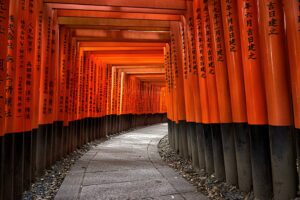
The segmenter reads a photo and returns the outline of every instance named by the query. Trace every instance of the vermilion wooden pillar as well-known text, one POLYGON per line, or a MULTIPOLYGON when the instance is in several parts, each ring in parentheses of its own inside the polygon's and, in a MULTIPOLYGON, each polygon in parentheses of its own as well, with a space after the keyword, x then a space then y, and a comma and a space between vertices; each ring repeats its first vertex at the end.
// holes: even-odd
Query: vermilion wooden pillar
POLYGON ((37 176, 41 174, 41 160, 38 156, 41 152, 38 151, 38 147, 42 146, 40 142, 43 144, 44 139, 40 130, 39 121, 39 113, 40 115, 39 108, 40 86, 41 69, 42 61, 41 62, 42 54, 42 42, 43 34, 42 36, 43 16, 43 4, 41 0, 36 2, 36 25, 35 29, 36 39, 34 43, 36 49, 35 54, 34 61, 35 65, 33 68, 33 78, 34 76, 32 94, 33 95, 32 100, 32 119, 33 117, 32 124, 33 129, 32 134, 32 156, 31 154, 33 164, 32 171, 32 181, 37 176))
POLYGON ((220 125, 220 116, 219 111, 217 90, 216 83, 216 76, 215 65, 213 55, 212 43, 211 32, 212 31, 210 23, 208 6, 208 2, 204 2, 200 2, 201 15, 202 21, 203 19, 202 28, 203 32, 202 33, 204 45, 204 62, 206 73, 206 78, 208 99, 209 115, 209 120, 212 133, 213 150, 214 166, 214 171, 216 176, 219 180, 223 180, 225 177, 225 173, 223 153, 222 146, 222 139, 220 125))
POLYGON ((202 122, 202 118, 200 98, 198 68, 197 63, 196 43, 195 39, 196 39, 194 24, 194 15, 192 6, 192 2, 187 2, 187 13, 185 17, 184 30, 186 31, 185 35, 186 41, 186 51, 188 60, 187 64, 189 65, 188 70, 188 77, 192 91, 192 95, 193 101, 192 108, 193 112, 191 114, 192 119, 190 124, 189 122, 189 128, 191 137, 190 144, 192 152, 194 166, 198 169, 203 168, 203 166, 200 166, 199 160, 202 156, 199 155, 198 147, 202 145, 198 143, 198 136, 201 135, 202 129, 200 123, 202 122))
MULTIPOLYGON (((294 122, 296 137, 296 143, 298 151, 297 154, 298 165, 299 165, 300 151, 300 112, 300 99, 298 98, 300 94, 300 84, 299 80, 300 74, 300 65, 299 61, 298 56, 300 52, 299 17, 299 10, 300 2, 296 0, 290 1, 283 0, 279 2, 283 5, 286 27, 286 36, 288 51, 289 64, 290 68, 291 85, 293 100, 294 122)), ((299 174, 300 170, 298 170, 298 178, 300 178, 299 174)))
POLYGON ((15 63, 15 69, 13 87, 14 92, 12 100, 13 102, 13 112, 12 129, 11 131, 14 135, 14 173, 14 198, 17 199, 22 197, 22 193, 24 188, 24 175, 25 177, 24 168, 24 152, 25 142, 24 144, 25 122, 25 75, 24 77, 26 63, 25 62, 26 55, 25 51, 27 47, 25 39, 25 35, 27 24, 27 14, 28 5, 23 1, 17 1, 16 4, 18 4, 18 15, 16 29, 16 34, 15 63))
POLYGON ((168 125, 170 130, 169 134, 168 138, 169 137, 170 144, 176 151, 178 147, 178 139, 174 138, 176 137, 175 130, 173 124, 173 106, 172 101, 173 97, 172 92, 172 88, 171 69, 172 69, 170 63, 170 47, 168 43, 165 48, 164 46, 164 65, 166 72, 167 91, 167 106, 168 112, 167 116, 169 121, 169 124, 168 125))
POLYGON ((222 134, 222 139, 224 158, 225 172, 226 182, 233 185, 237 185, 237 171, 235 151, 234 132, 234 127, 232 123, 232 113, 230 97, 230 92, 228 78, 226 58, 226 53, 224 41, 224 35, 222 19, 221 6, 221 2, 218 0, 213 0, 208 3, 210 25, 211 27, 211 31, 212 49, 213 59, 215 66, 216 79, 216 83, 218 102, 220 121, 221 130, 222 134))
POLYGON ((269 144, 268 121, 268 117, 266 99, 266 93, 264 84, 262 62, 261 48, 259 48, 258 27, 257 2, 254 0, 243 0, 238 2, 237 6, 240 29, 241 44, 244 74, 248 122, 250 126, 251 154, 253 185, 255 197, 261 199, 268 199, 272 198, 272 182, 271 165, 269 144))
POLYGON ((181 52, 177 50, 180 48, 179 44, 180 42, 179 37, 180 39, 179 30, 179 22, 175 23, 175 21, 172 25, 171 30, 171 46, 172 64, 173 66, 172 71, 174 72, 173 76, 174 76, 173 80, 174 84, 174 91, 176 91, 174 99, 176 99, 176 103, 177 111, 177 122, 179 127, 178 134, 178 143, 180 143, 181 148, 181 152, 180 152, 185 158, 189 158, 188 151, 187 135, 186 130, 186 113, 185 104, 183 79, 182 66, 182 59, 181 52))
POLYGON ((25 49, 24 74, 23 73, 24 79, 24 136, 24 191, 30 188, 31 183, 34 178, 35 165, 36 141, 36 137, 37 123, 35 115, 38 111, 34 109, 37 95, 33 92, 34 88, 37 83, 38 78, 36 58, 37 52, 37 46, 35 43, 37 40, 37 30, 39 9, 41 2, 38 1, 34 2, 26 2, 27 23, 25 34, 25 49))
POLYGON ((288 72, 287 68, 288 62, 285 49, 286 45, 285 41, 284 24, 284 19, 281 1, 277 0, 258 0, 258 7, 260 39, 262 59, 262 64, 263 68, 266 91, 267 108, 268 112, 269 132, 271 152, 272 167, 273 189, 274 199, 290 199, 295 197, 297 189, 296 184, 296 161, 294 145, 294 138, 292 132, 292 114, 291 97, 288 79, 288 72))
POLYGON ((234 131, 235 139, 237 171, 238 175, 238 185, 240 190, 245 191, 250 191, 252 186, 252 179, 250 153, 250 147, 249 128, 247 122, 247 113, 246 104, 245 89, 243 69, 242 58, 241 46, 240 39, 240 30, 238 22, 237 9, 237 1, 221 1, 221 6, 223 23, 224 31, 224 37, 226 53, 226 57, 228 74, 228 78, 230 90, 231 105, 232 113, 232 119, 235 124, 234 131))
POLYGON ((8 34, 8 29, 7 29, 9 21, 9 16, 10 0, 5 0, 0 3, 0 41, 2 41, 3 48, 0 48, 0 97, 1 95, 0 103, 0 199, 4 199, 4 190, 8 188, 5 187, 6 181, 5 182, 4 179, 6 171, 5 157, 5 141, 4 137, 5 131, 5 103, 6 103, 5 99, 6 77, 7 64, 6 60, 7 56, 7 46, 8 42, 7 38, 8 34))
POLYGON ((209 125, 208 97, 207 90, 207 85, 206 81, 207 73, 205 68, 204 57, 203 25, 202 12, 200 6, 200 1, 195 0, 193 5, 195 33, 196 57, 198 71, 199 93, 200 97, 201 117, 201 124, 199 123, 196 128, 197 132, 199 163, 201 169, 206 169, 208 173, 213 173, 213 159, 208 159, 212 157, 212 145, 210 137, 204 137, 206 136, 210 136, 209 134, 205 134, 209 125), (209 139, 207 140, 211 142, 205 142, 205 139, 209 139))

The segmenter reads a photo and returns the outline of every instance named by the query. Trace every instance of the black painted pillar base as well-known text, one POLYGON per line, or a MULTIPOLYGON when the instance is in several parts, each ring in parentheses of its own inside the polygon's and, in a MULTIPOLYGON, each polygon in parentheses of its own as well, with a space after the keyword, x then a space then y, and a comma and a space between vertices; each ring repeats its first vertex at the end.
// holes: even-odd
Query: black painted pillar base
POLYGON ((204 124, 203 127, 205 142, 205 159, 206 173, 210 175, 214 173, 214 163, 213 152, 212 137, 212 133, 211 128, 209 124, 204 124))
POLYGON ((91 118, 87 118, 86 123, 87 121, 86 125, 87 123, 87 131, 88 139, 88 143, 92 141, 92 123, 91 118))
POLYGON ((100 118, 94 118, 95 124, 94 130, 95 132, 95 140, 98 140, 100 137, 100 118))
POLYGON ((192 135, 191 131, 192 131, 191 127, 190 122, 187 122, 186 131, 187 136, 188 150, 189 158, 192 158, 192 145, 191 143, 192 139, 192 135))
POLYGON ((81 119, 81 129, 82 139, 82 143, 83 145, 87 143, 88 134, 87 131, 87 126, 86 119, 81 119))
POLYGON ((116 122, 116 116, 114 115, 111 116, 110 126, 111 128, 110 127, 111 132, 111 136, 112 135, 116 134, 116 130, 115 126, 116 122))
POLYGON ((197 170, 199 170, 200 169, 199 164, 198 146, 197 139, 197 135, 198 133, 196 131, 196 123, 188 123, 190 124, 189 127, 191 138, 190 145, 191 145, 192 157, 192 161, 193 167, 197 170))
POLYGON ((117 128, 119 127, 117 126, 118 122, 117 115, 113 115, 113 120, 111 125, 113 130, 113 134, 117 134, 118 132, 117 128))
POLYGON ((105 119, 105 131, 107 136, 109 136, 110 132, 110 128, 109 123, 110 119, 110 115, 108 116, 106 116, 105 119))
POLYGON ((69 123, 69 130, 70 144, 70 152, 68 153, 71 153, 75 150, 74 145, 74 132, 75 134, 74 126, 74 122, 72 121, 70 122, 69 123))
POLYGON ((264 125, 250 125, 250 134, 251 154, 252 168, 253 186, 254 194, 255 198, 262 200, 267 200, 272 199, 273 195, 272 194, 272 180, 271 161, 270 154, 269 137, 269 133, 268 126, 264 125))
POLYGON ((129 123, 130 125, 129 119, 129 115, 125 114, 127 115, 123 116, 123 126, 122 124, 123 128, 121 128, 125 131, 127 131, 129 128, 129 123))
POLYGON ((28 190, 30 188, 31 184, 31 176, 33 176, 32 173, 31 167, 33 163, 32 162, 32 158, 31 154, 32 150, 32 132, 30 131, 26 132, 24 132, 24 167, 24 178, 23 176, 24 184, 24 190, 28 190))
POLYGON ((81 135, 82 139, 81 137, 82 142, 82 146, 83 145, 87 143, 87 134, 88 136, 87 132, 87 128, 86 119, 81 119, 81 126, 80 124, 81 128, 81 135))
POLYGON ((14 199, 21 199, 23 191, 24 191, 24 167, 24 135, 21 131, 21 133, 15 133, 13 137, 14 137, 14 175, 13 173, 14 179, 14 199))
POLYGON ((176 134, 175 130, 176 132, 175 127, 175 123, 172 121, 170 121, 171 125, 171 131, 172 129, 171 133, 171 137, 173 142, 173 149, 176 149, 177 144, 176 143, 176 134))
POLYGON ((172 121, 168 119, 168 138, 169 144, 174 150, 174 143, 173 130, 173 126, 172 121))
POLYGON ((106 126, 105 121, 106 117, 100 117, 100 138, 105 138, 106 136, 106 126))
POLYGON ((62 129, 62 139, 63 137, 62 146, 62 156, 65 157, 68 153, 68 127, 64 125, 62 129))
POLYGON ((68 126, 69 128, 69 138, 70 142, 69 143, 70 147, 69 145, 70 151, 69 149, 69 154, 73 152, 75 150, 74 143, 74 132, 75 134, 74 130, 75 126, 74 128, 74 123, 75 122, 71 121, 68 126))
POLYGON ((32 140, 31 144, 32 142, 31 149, 32 147, 31 152, 31 182, 32 184, 35 180, 36 172, 36 162, 37 146, 37 138, 38 130, 39 129, 35 128, 30 132, 32 132, 31 137, 32 140))
POLYGON ((182 156, 187 159, 189 158, 188 150, 187 133, 187 123, 184 121, 179 121, 179 143, 181 144, 182 156))
POLYGON ((103 126, 102 122, 102 118, 98 117, 100 118, 97 118, 97 131, 96 129, 97 133, 96 131, 97 137, 97 139, 101 139, 103 136, 103 129, 102 131, 103 126))
POLYGON ((113 135, 115 133, 113 125, 114 124, 114 120, 115 120, 113 115, 110 116, 109 125, 109 131, 110 129, 109 135, 113 135))
POLYGON ((134 113, 132 116, 132 128, 135 128, 136 126, 136 119, 134 113))
POLYGON ((101 122, 102 126, 101 130, 102 130, 101 134, 101 138, 107 138, 107 125, 106 120, 107 122, 107 117, 105 116, 103 117, 101 117, 101 122))
POLYGON ((61 121, 57 123, 57 127, 55 128, 57 128, 58 136, 57 135, 58 141, 57 153, 58 159, 63 159, 65 157, 67 150, 66 152, 67 132, 67 127, 65 126, 65 122, 63 121, 61 121))
POLYGON ((80 129, 79 133, 80 137, 80 146, 83 146, 84 144, 84 133, 85 135, 84 130, 84 121, 81 119, 79 122, 79 128, 80 126, 79 130, 80 129))
POLYGON ((46 125, 47 138, 46 141, 47 141, 46 144, 45 159, 46 157, 46 167, 48 170, 51 166, 53 162, 53 125, 51 124, 50 124, 46 125))
POLYGON ((237 165, 236 162, 235 142, 234 141, 234 124, 229 123, 227 124, 221 124, 222 139, 224 156, 225 173, 226 177, 226 182, 229 184, 234 185, 238 185, 237 165))
POLYGON ((55 140, 55 150, 54 155, 55 161, 57 160, 61 160, 63 157, 63 149, 62 151, 64 143, 63 142, 63 121, 58 121, 54 123, 54 127, 55 131, 54 131, 56 135, 55 140))
POLYGON ((91 118, 91 128, 92 138, 91 136, 92 140, 93 142, 96 138, 96 131, 95 126, 96 128, 96 123, 95 118, 91 118))
POLYGON ((123 127, 121 128, 125 131, 126 131, 130 128, 128 128, 129 124, 129 114, 128 116, 127 114, 123 116, 123 120, 122 125, 123 127))
POLYGON ((4 172, 4 158, 5 154, 4 149, 4 136, 0 136, 0 199, 4 199, 3 195, 3 191, 4 179, 3 180, 4 172))
POLYGON ((177 136, 176 129, 176 125, 175 127, 176 123, 172 121, 171 120, 172 130, 172 136, 171 136, 173 139, 173 145, 174 145, 173 149, 175 150, 179 148, 178 145, 178 139, 176 138, 177 136))
POLYGON ((74 122, 73 120, 74 132, 74 136, 73 134, 74 140, 74 150, 77 150, 75 149, 80 148, 80 144, 79 143, 80 139, 79 136, 80 130, 79 125, 77 120, 75 120, 74 122))
POLYGON ((53 160, 52 164, 56 162, 57 161, 57 157, 58 141, 58 121, 54 121, 52 125, 53 129, 52 133, 53 133, 52 154, 52 162, 53 160))
POLYGON ((222 135, 221 130, 219 124, 213 124, 211 125, 212 133, 212 138, 213 150, 214 164, 214 168, 215 176, 218 180, 223 181, 225 178, 225 174, 224 159, 223 152, 222 135))
POLYGON ((182 153, 181 145, 180 141, 179 128, 178 124, 175 122, 173 122, 174 131, 175 143, 175 152, 180 154, 181 153, 182 153))
POLYGON ((37 130, 36 143, 36 167, 35 176, 37 177, 41 176, 46 167, 46 157, 45 159, 46 153, 45 155, 46 149, 46 144, 47 132, 46 125, 40 125, 37 130))
POLYGON ((117 117, 117 124, 116 125, 117 131, 115 132, 120 133, 122 132, 121 128, 121 125, 122 117, 119 115, 115 116, 117 117))
POLYGON ((297 176, 295 148, 294 143, 294 139, 295 139, 291 130, 291 127, 287 126, 269 126, 269 132, 271 152, 272 167, 273 177, 273 188, 274 200, 285 200, 294 199, 296 195, 297 191, 297 176))
MULTIPOLYGON (((297 158, 297 163, 298 161, 297 165, 300 166, 300 129, 294 128, 294 134, 296 139, 295 141, 297 158)), ((298 185, 298 191, 300 191, 300 167, 298 167, 298 182, 297 187, 298 185)))
POLYGON ((102 137, 103 132, 102 131, 102 117, 101 119, 100 117, 96 119, 97 124, 96 125, 96 134, 97 140, 101 139, 102 137))
POLYGON ((15 147, 14 140, 14 134, 8 134, 4 136, 4 153, 5 151, 4 158, 4 171, 5 169, 3 176, 4 181, 3 190, 3 199, 8 200, 13 200, 14 198, 14 145, 15 147))
POLYGON ((244 192, 250 192, 252 188, 252 169, 250 151, 250 130, 249 126, 245 123, 235 123, 234 126, 235 130, 234 134, 235 138, 235 143, 236 157, 237 163, 238 183, 239 189, 244 192))
MULTIPOLYGON (((93 139, 96 140, 97 138, 97 130, 98 132, 97 128, 98 130, 97 125, 98 125, 97 118, 94 117, 93 120, 93 139)), ((75 127, 75 134, 76 132, 76 125, 75 127)))
POLYGON ((77 149, 78 145, 78 136, 79 130, 77 125, 77 121, 76 120, 72 122, 73 126, 73 142, 74 140, 73 147, 73 151, 75 151, 77 149))
POLYGON ((89 138, 89 142, 93 141, 93 119, 92 118, 88 118, 88 126, 89 138))
POLYGON ((206 168, 205 163, 205 139, 204 134, 203 125, 199 123, 197 123, 196 126, 197 145, 198 149, 198 157, 199 165, 199 169, 204 169, 206 168))

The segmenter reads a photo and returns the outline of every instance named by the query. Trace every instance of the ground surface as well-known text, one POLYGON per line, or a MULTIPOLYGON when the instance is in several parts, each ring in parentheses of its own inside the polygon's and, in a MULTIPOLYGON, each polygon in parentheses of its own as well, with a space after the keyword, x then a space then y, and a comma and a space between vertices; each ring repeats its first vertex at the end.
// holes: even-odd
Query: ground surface
POLYGON ((24 192, 23 196, 23 200, 53 200, 61 185, 66 175, 77 160, 92 148, 97 145, 102 141, 98 140, 87 144, 73 152, 61 160, 56 162, 50 169, 47 169, 43 175, 35 180, 35 181, 31 186, 30 190, 24 192))
POLYGON ((67 175, 55 198, 57 200, 80 199, 85 200, 89 199, 110 200, 165 200, 169 199, 182 200, 206 200, 207 198, 200 193, 195 191, 198 190, 179 175, 162 160, 158 152, 157 145, 162 137, 167 134, 167 124, 160 124, 132 131, 115 137, 98 145, 90 150, 78 160, 67 175))

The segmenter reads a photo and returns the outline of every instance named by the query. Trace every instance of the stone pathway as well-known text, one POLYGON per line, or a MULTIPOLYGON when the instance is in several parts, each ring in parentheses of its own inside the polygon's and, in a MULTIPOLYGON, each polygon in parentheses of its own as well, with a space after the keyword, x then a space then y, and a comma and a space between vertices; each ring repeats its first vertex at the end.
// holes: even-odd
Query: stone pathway
POLYGON ((161 159, 158 153, 157 145, 161 138, 167 134, 167 124, 160 124, 135 130, 112 138, 111 140, 105 141, 86 153, 82 158, 77 161, 68 174, 65 179, 55 198, 57 200, 70 200, 68 199, 93 200, 166 200, 170 199, 181 200, 207 200, 208 198, 197 192, 195 187, 190 184, 185 180, 176 172, 165 164, 161 159))

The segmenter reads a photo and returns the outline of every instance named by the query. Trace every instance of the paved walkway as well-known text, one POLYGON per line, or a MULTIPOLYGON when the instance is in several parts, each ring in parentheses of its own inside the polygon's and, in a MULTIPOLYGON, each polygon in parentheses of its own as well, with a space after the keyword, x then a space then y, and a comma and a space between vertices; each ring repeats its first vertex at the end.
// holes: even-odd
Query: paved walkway
POLYGON ((158 154, 157 145, 160 139, 167 134, 167 124, 160 124, 136 130, 120 135, 100 144, 88 152, 79 160, 76 163, 66 177, 55 199, 60 200, 76 199, 85 200, 165 200, 171 199, 180 200, 204 200, 208 199, 196 191, 196 188, 191 185, 172 169, 163 162, 158 154))

